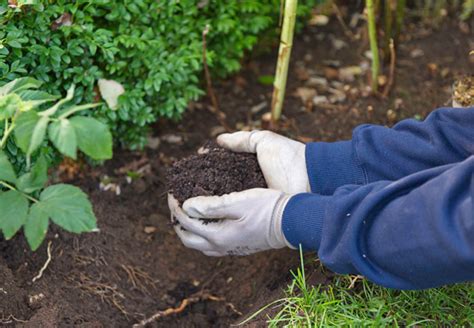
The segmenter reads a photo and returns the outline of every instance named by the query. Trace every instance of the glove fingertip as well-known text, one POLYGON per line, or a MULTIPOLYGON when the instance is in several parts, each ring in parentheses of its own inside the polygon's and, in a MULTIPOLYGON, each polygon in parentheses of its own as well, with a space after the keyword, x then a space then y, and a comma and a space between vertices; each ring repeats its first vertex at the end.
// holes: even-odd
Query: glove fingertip
POLYGON ((192 198, 187 200, 183 203, 182 209, 188 216, 193 217, 199 217, 200 213, 199 208, 199 200, 194 200, 196 199, 192 198))
POLYGON ((230 133, 225 133, 220 135, 216 138, 216 140, 217 144, 222 147, 227 148, 229 143, 229 139, 231 139, 232 138, 230 133))

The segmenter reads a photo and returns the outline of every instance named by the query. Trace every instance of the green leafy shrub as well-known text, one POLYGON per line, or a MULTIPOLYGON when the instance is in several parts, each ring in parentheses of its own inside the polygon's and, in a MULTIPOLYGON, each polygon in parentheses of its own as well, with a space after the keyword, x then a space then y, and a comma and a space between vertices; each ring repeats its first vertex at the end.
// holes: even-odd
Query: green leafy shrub
MULTIPOLYGON (((17 1, 16 5, 0 7, 0 81, 9 81, 27 74, 45 83, 45 90, 52 93, 67 89, 73 83, 77 85, 74 103, 93 102, 98 97, 97 82, 100 78, 115 80, 124 86, 126 92, 120 97, 118 109, 112 110, 103 104, 93 114, 102 120, 109 123, 117 140, 123 144, 134 147, 143 145, 148 126, 160 117, 179 118, 190 101, 202 95, 202 31, 208 23, 211 29, 207 37, 208 62, 214 74, 221 77, 238 70, 245 51, 253 47, 261 33, 270 29, 275 30, 278 24, 280 0, 246 0, 238 1, 216 0, 142 0, 44 1, 17 1)), ((316 0, 301 0, 299 7, 300 14, 307 13, 316 0)))
POLYGON ((66 105, 74 96, 74 86, 70 87, 65 98, 58 101, 51 107, 44 108, 44 104, 59 98, 38 90, 42 83, 32 78, 20 78, 0 87, 0 124, 4 125, 0 145, 0 229, 7 240, 11 238, 23 227, 27 241, 33 250, 37 249, 45 237, 50 220, 67 231, 78 233, 96 230, 96 219, 87 196, 78 188, 70 185, 62 184, 47 186, 48 178, 47 174, 49 163, 46 154, 51 151, 50 142, 60 154, 76 159, 78 149, 96 160, 110 159, 112 155, 112 136, 107 126, 94 118, 76 115, 80 112, 97 106, 96 104, 86 105, 66 105), (20 153, 24 155, 26 167, 13 163, 11 158, 18 158, 20 153), (19 153, 13 153, 5 150, 13 139, 19 153), (32 158, 36 159, 32 165, 32 158))

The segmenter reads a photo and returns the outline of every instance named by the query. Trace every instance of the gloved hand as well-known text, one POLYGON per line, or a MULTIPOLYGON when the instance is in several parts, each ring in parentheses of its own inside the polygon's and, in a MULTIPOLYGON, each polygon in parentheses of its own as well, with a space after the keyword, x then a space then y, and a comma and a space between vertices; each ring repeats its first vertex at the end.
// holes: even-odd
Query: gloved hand
POLYGON ((223 147, 235 152, 245 152, 256 153, 259 163, 266 181, 269 188, 283 191, 290 194, 305 192, 310 192, 310 188, 305 159, 305 145, 301 143, 279 135, 269 131, 255 131, 249 132, 238 132, 230 134, 222 134, 217 139, 218 144, 223 147))
POLYGON ((177 200, 169 193, 168 198, 168 204, 172 215, 179 223, 174 229, 185 246, 202 251, 205 255, 212 256, 237 255, 246 255, 265 250, 282 248, 286 246, 293 248, 285 238, 282 229, 282 215, 290 196, 280 191, 268 189, 257 188, 220 196, 200 196, 186 200, 181 209, 177 200), (199 218, 210 219, 223 219, 216 222, 202 222, 199 218))

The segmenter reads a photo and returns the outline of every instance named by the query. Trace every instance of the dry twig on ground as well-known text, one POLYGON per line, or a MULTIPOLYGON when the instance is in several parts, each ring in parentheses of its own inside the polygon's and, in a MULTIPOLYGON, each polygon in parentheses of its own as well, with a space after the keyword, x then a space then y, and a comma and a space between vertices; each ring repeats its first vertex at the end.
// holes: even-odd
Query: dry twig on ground
MULTIPOLYGON (((203 291, 194 294, 189 297, 182 300, 178 307, 174 308, 170 308, 163 310, 157 312, 150 317, 143 320, 133 326, 133 328, 141 328, 162 318, 181 313, 190 305, 203 301, 225 302, 225 298, 216 296, 203 291)), ((238 311, 232 303, 227 302, 226 305, 235 313, 242 316, 242 313, 238 311)))

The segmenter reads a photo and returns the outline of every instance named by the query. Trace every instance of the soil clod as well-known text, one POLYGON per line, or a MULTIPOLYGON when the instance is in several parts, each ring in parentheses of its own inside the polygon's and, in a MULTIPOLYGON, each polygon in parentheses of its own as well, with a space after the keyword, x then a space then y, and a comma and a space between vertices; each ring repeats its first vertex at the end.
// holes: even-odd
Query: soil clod
POLYGON ((203 147, 203 151, 196 155, 192 155, 176 162, 173 165, 169 170, 168 175, 169 191, 181 204, 187 199, 198 196, 219 196, 233 192, 241 191, 254 188, 266 188, 267 186, 255 154, 232 152, 219 146, 214 142, 208 142, 203 147))

